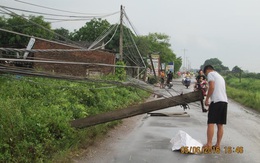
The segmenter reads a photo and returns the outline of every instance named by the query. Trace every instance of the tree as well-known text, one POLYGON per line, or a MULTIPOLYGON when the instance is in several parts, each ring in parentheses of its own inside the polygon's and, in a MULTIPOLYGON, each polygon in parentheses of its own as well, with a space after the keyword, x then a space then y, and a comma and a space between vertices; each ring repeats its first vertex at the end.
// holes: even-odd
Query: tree
POLYGON ((51 24, 48 22, 44 21, 44 17, 42 16, 29 16, 29 21, 26 20, 26 22, 28 25, 27 27, 23 28, 22 34, 23 33, 30 35, 47 39, 52 39, 54 34, 51 31, 51 24), (32 23, 33 22, 35 23, 32 23), (37 24, 39 25, 36 25, 37 24))
POLYGON ((237 66, 235 66, 234 68, 233 66, 232 73, 233 73, 239 77, 239 81, 241 82, 242 74, 243 70, 237 66))
POLYGON ((175 59, 174 64, 174 68, 175 72, 179 71, 181 66, 182 66, 182 59, 183 58, 179 57, 175 59))
POLYGON ((161 63, 165 63, 167 64, 170 62, 174 62, 174 68, 175 72, 179 70, 181 66, 182 62, 181 58, 176 58, 176 53, 175 55, 171 48, 171 44, 169 42, 170 38, 168 35, 159 33, 150 33, 149 35, 145 36, 138 37, 137 41, 140 52, 145 56, 146 56, 149 54, 158 54, 160 55, 161 63))
POLYGON ((73 34, 72 35, 72 39, 75 41, 82 41, 93 42, 105 31, 109 29, 110 25, 110 23, 106 20, 102 20, 101 18, 97 19, 95 18, 88 22, 82 27, 78 30, 75 30, 73 34))
POLYGON ((225 66, 223 66, 221 61, 217 58, 213 58, 206 60, 202 66, 199 68, 203 69, 206 65, 212 65, 216 71, 220 72, 223 71, 229 71, 229 68, 225 66))
MULTIPOLYGON (((51 39, 53 36, 53 34, 47 30, 51 30, 51 26, 50 23, 44 21, 44 20, 43 16, 29 16, 28 20, 23 18, 24 17, 16 16, 10 18, 6 18, 2 17, 0 20, 0 27, 8 30, 17 32, 25 34, 32 36, 35 36, 47 39, 51 39), (40 27, 33 23, 36 23, 42 27, 40 27), (46 28, 47 29, 43 29, 43 27, 46 28)), ((12 46, 19 47, 25 47, 28 43, 29 39, 30 38, 19 35, 6 32, 1 32, 0 35, 0 45, 12 46)))
POLYGON ((232 72, 235 73, 239 73, 243 72, 243 70, 237 66, 235 66, 234 68, 233 66, 232 72))
MULTIPOLYGON (((54 32, 64 37, 69 39, 70 38, 70 34, 69 30, 66 29, 61 27, 61 28, 54 29, 54 32)), ((61 41, 65 41, 65 39, 58 36, 54 36, 54 38, 61 41)))
MULTIPOLYGON (((9 34, 5 32, 2 32, 1 30, 0 35, 0 46, 3 46, 7 44, 9 39, 9 34)), ((7 24, 7 22, 5 21, 7 21, 4 17, 0 17, 0 28, 6 28, 7 24)))

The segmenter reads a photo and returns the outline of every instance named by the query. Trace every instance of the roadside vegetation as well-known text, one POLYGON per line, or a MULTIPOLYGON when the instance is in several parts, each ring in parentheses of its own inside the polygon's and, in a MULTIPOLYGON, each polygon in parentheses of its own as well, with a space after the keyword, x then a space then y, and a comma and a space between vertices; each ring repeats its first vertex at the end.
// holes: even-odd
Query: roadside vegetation
POLYGON ((254 109, 258 111, 260 111, 260 79, 247 77, 248 78, 241 78, 241 83, 239 78, 234 76, 229 75, 229 76, 226 77, 227 89, 227 93, 229 97, 238 102, 246 106, 254 109))
POLYGON ((150 95, 147 92, 133 87, 123 87, 99 83, 81 82, 75 82, 63 80, 59 80, 44 78, 29 77, 0 74, 0 122, 0 162, 49 162, 62 155, 67 155, 71 150, 80 148, 82 144, 87 145, 94 141, 95 138, 106 133, 108 129, 120 123, 120 121, 116 121, 95 126, 84 129, 76 129, 71 127, 69 123, 71 120, 122 108, 132 104, 140 102, 150 95))

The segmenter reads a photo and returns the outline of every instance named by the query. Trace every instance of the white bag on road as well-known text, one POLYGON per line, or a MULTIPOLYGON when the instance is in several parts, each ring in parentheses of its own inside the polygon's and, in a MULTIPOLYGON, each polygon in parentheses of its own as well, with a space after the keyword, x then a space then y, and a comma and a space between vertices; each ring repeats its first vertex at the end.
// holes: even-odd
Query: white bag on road
MULTIPOLYGON (((185 132, 181 130, 169 141, 173 144, 172 151, 176 150, 180 150, 182 146, 183 147, 190 147, 188 148, 196 147, 200 147, 201 150, 203 146, 203 144, 194 139, 189 135, 185 132)), ((193 152, 191 151, 190 151, 191 153, 193 152)))

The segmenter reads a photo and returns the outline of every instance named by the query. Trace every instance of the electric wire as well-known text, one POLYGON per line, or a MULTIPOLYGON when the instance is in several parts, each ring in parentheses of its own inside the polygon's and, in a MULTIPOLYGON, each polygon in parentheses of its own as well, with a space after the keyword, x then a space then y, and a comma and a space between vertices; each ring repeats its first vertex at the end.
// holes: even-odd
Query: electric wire
POLYGON ((103 45, 102 45, 99 47, 94 48, 93 50, 96 50, 102 48, 104 46, 106 46, 110 41, 111 43, 111 41, 114 37, 117 31, 119 25, 117 25, 116 29, 111 38, 103 45))
MULTIPOLYGON (((136 63, 138 63, 138 59, 137 61, 136 59, 133 55, 133 51, 132 53, 131 48, 130 50, 128 44, 129 46, 129 42, 127 41, 125 41, 124 45, 124 56, 128 57, 130 59, 131 57, 131 61, 135 63, 136 65, 140 65, 136 63), (126 53, 125 51, 127 50, 129 53, 126 53)), ((126 38, 125 36, 124 38, 126 38)))
POLYGON ((129 57, 127 58, 131 58, 131 61, 135 60, 134 62, 135 64, 141 66, 142 68, 142 64, 140 62, 139 58, 138 58, 135 56, 132 48, 130 50, 131 44, 130 46, 130 42, 132 42, 131 37, 130 39, 129 34, 127 31, 126 33, 124 29, 123 31, 124 35, 126 37, 124 37, 126 41, 125 40, 124 46, 125 50, 128 50, 129 54, 124 54, 127 56, 129 57), (137 64, 138 63, 140 64, 137 64))
POLYGON ((34 36, 32 36, 25 34, 9 30, 1 28, 0 27, 0 31, 6 32, 22 36, 30 38, 32 37, 36 39, 52 43, 54 43, 67 46, 75 48, 81 48, 80 46, 69 44, 67 42, 67 44, 59 42, 46 39, 34 36))
MULTIPOLYGON (((121 86, 129 86, 141 89, 159 96, 169 99, 171 97, 168 97, 162 94, 157 93, 150 89, 140 85, 141 84, 136 84, 133 82, 120 82, 116 81, 100 80, 87 78, 83 77, 79 77, 66 75, 61 75, 46 73, 41 73, 33 71, 29 71, 26 69, 21 70, 21 69, 6 67, 2 66, 2 68, 0 65, 0 72, 25 75, 34 76, 44 77, 58 79, 63 79, 73 81, 92 82, 108 83, 121 86)), ((187 101, 184 99, 182 99, 182 101, 174 99, 171 99, 171 101, 173 101, 183 104, 181 103, 185 103, 186 105, 187 101)))
POLYGON ((138 54, 139 54, 139 56, 142 62, 144 67, 146 67, 146 65, 143 60, 143 58, 140 53, 140 51, 139 51, 137 46, 133 38, 133 37, 129 31, 128 29, 128 31, 131 37, 133 42, 138 54))
POLYGON ((64 64, 81 65, 90 65, 95 66, 93 65, 101 66, 114 67, 131 68, 141 68, 138 66, 130 66, 116 65, 112 64, 98 63, 92 63, 80 62, 64 61, 54 60, 56 61, 37 60, 21 59, 5 58, 0 58, 0 61, 8 61, 25 62, 41 63, 45 63, 60 64, 64 64))
MULTIPOLYGON (((115 27, 114 25, 113 28, 109 31, 101 38, 93 43, 88 49, 91 49, 92 48, 100 42, 109 34, 110 34, 115 27)), ((117 25, 115 30, 111 38, 103 45, 99 47, 92 49, 95 50, 101 48, 104 46, 106 46, 114 37, 117 31, 119 25, 117 25)))
POLYGON ((90 49, 100 42, 100 40, 103 40, 105 38, 103 36, 108 34, 111 33, 111 32, 115 26, 116 25, 111 25, 111 26, 102 32, 95 40, 88 48, 89 49, 90 49))
MULTIPOLYGON (((118 86, 109 85, 96 88, 97 87, 91 88, 92 87, 88 88, 81 86, 60 86, 60 85, 58 86, 54 84, 50 84, 39 82, 37 82, 32 79, 23 78, 22 80, 26 81, 33 84, 39 85, 48 86, 58 89, 65 89, 63 88, 70 89, 76 89, 80 90, 84 89, 93 90, 97 90, 110 89, 115 88, 118 86)), ((17 79, 17 77, 13 76, 2 75, 1 77, 3 77, 7 79, 11 79, 12 80, 17 79)), ((95 84, 94 82, 93 85, 95 84)), ((19 80, 19 77, 18 78, 19 80)))
POLYGON ((137 65, 138 67, 138 65, 134 60, 124 53, 123 53, 125 57, 126 57, 134 63, 136 64, 134 65, 137 65))
MULTIPOLYGON (((142 66, 142 63, 141 63, 139 58, 137 57, 136 56, 133 50, 134 49, 129 47, 133 47, 128 43, 130 42, 125 42, 128 44, 124 46, 129 52, 130 56, 137 62, 139 63, 139 66, 142 66)), ((125 35, 128 36, 130 35, 125 35)))
POLYGON ((138 36, 137 30, 136 29, 131 22, 125 11, 126 10, 123 10, 125 17, 129 23, 133 30, 136 35, 138 36))
MULTIPOLYGON (((129 34, 134 46, 135 46, 135 47, 140 58, 142 62, 144 67, 146 67, 146 65, 143 60, 143 57, 142 57, 138 48, 132 35, 132 33, 131 33, 129 28, 126 29, 128 33, 129 34)), ((130 23, 129 20, 128 18, 128 22, 130 23)), ((125 11, 124 12, 126 15, 125 11)))
POLYGON ((65 40, 67 41, 65 42, 69 42, 82 48, 86 48, 84 47, 83 47, 77 43, 73 41, 72 41, 65 37, 57 33, 56 33, 53 31, 39 24, 35 23, 35 22, 30 20, 30 19, 25 18, 23 15, 19 15, 7 9, 0 6, 0 8, 2 8, 7 11, 9 12, 5 12, 11 16, 17 16, 24 19, 37 26, 51 33, 64 39, 65 40))
POLYGON ((89 18, 87 19, 92 18, 103 18, 114 15, 119 13, 119 11, 105 15, 99 16, 86 16, 70 15, 65 15, 53 14, 40 12, 27 10, 15 8, 11 7, 5 6, 0 5, 1 8, 9 9, 18 11, 22 11, 24 12, 37 14, 42 15, 54 16, 59 17, 77 18, 89 18))
POLYGON ((88 13, 84 13, 71 11, 58 9, 44 6, 36 4, 30 3, 24 1, 18 0, 13 0, 15 1, 29 5, 38 7, 47 9, 57 11, 63 12, 76 14, 89 15, 96 16, 101 15, 103 14, 98 14, 88 13))
MULTIPOLYGON (((31 73, 27 72, 15 71, 14 70, 13 73, 14 72, 18 73, 16 72, 21 73, 26 73, 24 74, 28 73, 26 74, 37 75, 41 75, 39 76, 43 75, 44 76, 43 74, 36 74, 29 72, 31 73)), ((74 78, 76 77, 72 78, 77 80, 80 78, 74 78)), ((11 72, 13 71, 11 71, 9 70, 10 73, 11 72)), ((130 24, 132 23, 130 22, 129 22, 130 24)), ((133 27, 131 24, 132 28, 133 28, 133 27)), ((2 68, 1 71, 3 71, 2 68)), ((51 77, 55 77, 54 78, 56 77, 52 76, 51 77)), ((7 72, 8 72, 8 71, 5 71, 7 72)), ((50 76, 47 76, 49 77, 50 77, 50 76)), ((132 85, 131 83, 130 85, 132 85)), ((139 87, 138 85, 137 87, 139 87)), ((126 15, 126 14, 125 13, 125 15, 126 15)), ((136 33, 136 32, 135 31, 135 33, 136 33)), ((135 46, 136 46, 136 45, 135 44, 135 46)), ((139 54, 140 56, 140 53, 139 54)), ((145 64, 144 65, 145 67, 145 64)), ((46 76, 45 75, 45 77, 46 77, 46 76)), ((118 84, 118 83, 117 82, 117 84, 118 84)), ((128 84, 129 84, 129 83, 128 82, 128 84)))

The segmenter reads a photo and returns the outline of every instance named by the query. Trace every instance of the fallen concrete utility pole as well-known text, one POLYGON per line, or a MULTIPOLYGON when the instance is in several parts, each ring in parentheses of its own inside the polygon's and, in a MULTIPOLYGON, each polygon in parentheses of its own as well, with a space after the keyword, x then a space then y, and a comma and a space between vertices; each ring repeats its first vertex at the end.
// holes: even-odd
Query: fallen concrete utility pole
POLYGON ((112 111, 96 115, 83 118, 74 120, 70 122, 72 127, 78 128, 82 128, 91 126, 116 120, 117 120, 146 113, 153 111, 175 106, 180 105, 185 105, 192 102, 200 101, 203 99, 203 95, 201 91, 195 91, 197 92, 193 92, 176 96, 168 98, 156 100, 154 101, 144 103, 137 105, 132 106, 122 109, 112 111))

